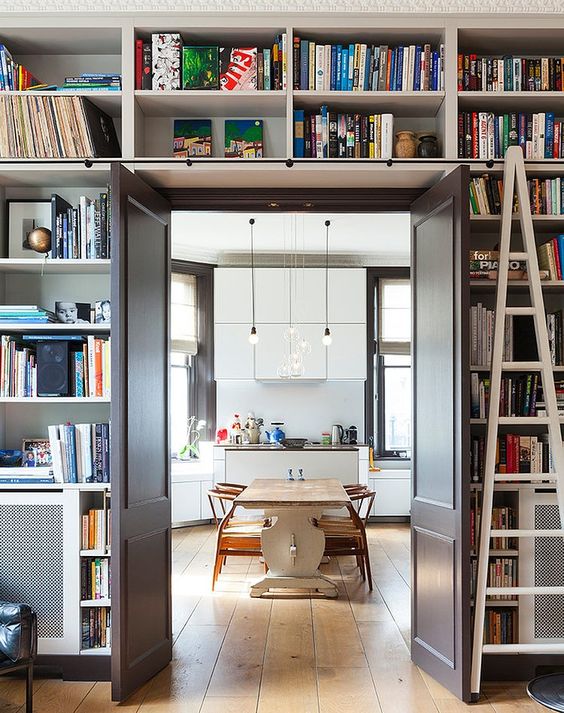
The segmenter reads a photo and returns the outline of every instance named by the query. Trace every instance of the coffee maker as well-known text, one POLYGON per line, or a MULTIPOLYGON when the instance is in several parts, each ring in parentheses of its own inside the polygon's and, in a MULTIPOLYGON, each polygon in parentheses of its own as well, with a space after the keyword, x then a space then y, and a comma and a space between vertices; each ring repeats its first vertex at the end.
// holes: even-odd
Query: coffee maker
POLYGON ((346 437, 346 442, 351 445, 356 445, 358 441, 358 430, 356 426, 351 426, 345 431, 346 437))

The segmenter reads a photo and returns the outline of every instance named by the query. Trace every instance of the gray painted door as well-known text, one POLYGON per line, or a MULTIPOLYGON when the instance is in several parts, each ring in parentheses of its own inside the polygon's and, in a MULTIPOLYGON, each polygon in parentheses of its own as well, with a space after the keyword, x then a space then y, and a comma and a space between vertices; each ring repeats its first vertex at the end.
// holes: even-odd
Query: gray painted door
POLYGON ((171 548, 169 410, 170 207, 163 198, 127 169, 114 165, 112 171, 112 447, 112 698, 120 702, 170 662, 172 653, 171 616, 171 548))
POLYGON ((468 267, 469 241, 469 169, 462 165, 420 197, 412 206, 411 266, 413 322, 413 417, 412 568, 412 660, 461 699, 469 701, 470 646, 469 517, 469 439, 468 318, 469 302, 468 267))

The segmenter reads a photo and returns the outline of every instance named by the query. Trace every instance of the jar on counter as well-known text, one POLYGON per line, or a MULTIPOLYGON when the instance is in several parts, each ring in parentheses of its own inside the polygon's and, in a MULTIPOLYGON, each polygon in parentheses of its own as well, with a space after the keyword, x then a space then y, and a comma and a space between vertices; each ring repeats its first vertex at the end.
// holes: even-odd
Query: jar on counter
POLYGON ((329 432, 322 432, 321 437, 321 445, 327 446, 331 445, 331 433, 329 432))

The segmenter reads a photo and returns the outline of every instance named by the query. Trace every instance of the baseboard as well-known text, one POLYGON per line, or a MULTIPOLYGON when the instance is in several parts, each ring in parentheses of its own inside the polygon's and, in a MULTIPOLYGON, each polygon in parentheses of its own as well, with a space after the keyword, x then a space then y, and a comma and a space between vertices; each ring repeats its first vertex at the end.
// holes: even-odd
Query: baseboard
POLYGON ((111 681, 111 655, 41 655, 36 657, 34 669, 35 673, 38 677, 45 676, 50 677, 54 675, 61 676, 65 680, 106 681, 111 681))

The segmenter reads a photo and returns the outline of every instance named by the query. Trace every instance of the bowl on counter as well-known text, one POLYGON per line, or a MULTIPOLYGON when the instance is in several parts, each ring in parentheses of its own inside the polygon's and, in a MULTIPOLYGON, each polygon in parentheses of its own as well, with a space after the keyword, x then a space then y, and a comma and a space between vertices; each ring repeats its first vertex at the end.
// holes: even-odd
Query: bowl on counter
POLYGON ((286 438, 282 440, 283 447, 288 448, 303 448, 308 441, 308 438, 286 438))

